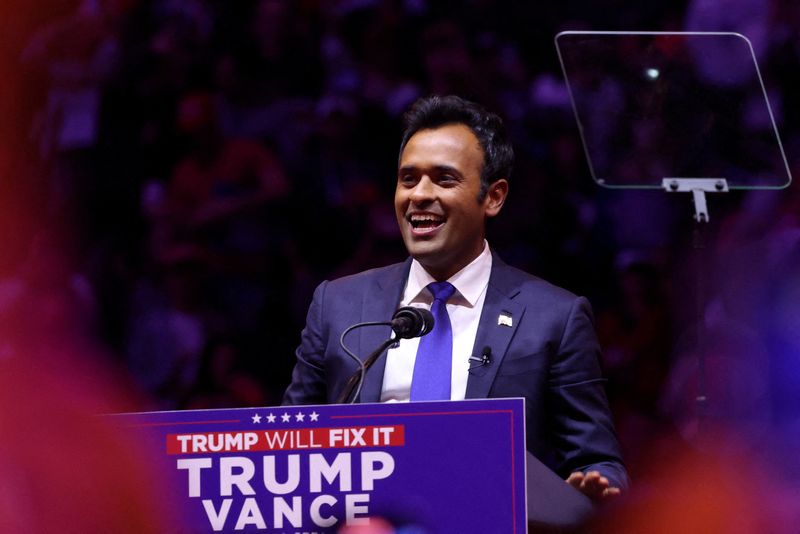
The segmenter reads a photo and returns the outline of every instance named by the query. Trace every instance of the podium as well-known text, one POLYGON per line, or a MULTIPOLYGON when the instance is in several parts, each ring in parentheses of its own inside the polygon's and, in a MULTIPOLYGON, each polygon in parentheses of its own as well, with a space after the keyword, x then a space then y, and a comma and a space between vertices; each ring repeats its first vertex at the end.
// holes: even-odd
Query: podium
POLYGON ((137 441, 150 450, 154 461, 165 478, 161 493, 170 502, 186 532, 334 533, 347 526, 368 525, 371 517, 380 517, 407 533, 513 533, 576 530, 592 513, 592 503, 525 450, 524 399, 484 399, 449 402, 301 406, 115 414, 104 417, 138 436, 137 441))
POLYGON ((526 501, 527 521, 529 532, 570 532, 579 530, 591 517, 594 511, 594 505, 590 499, 567 484, 551 470, 532 455, 526 452, 526 478, 527 496, 526 501))

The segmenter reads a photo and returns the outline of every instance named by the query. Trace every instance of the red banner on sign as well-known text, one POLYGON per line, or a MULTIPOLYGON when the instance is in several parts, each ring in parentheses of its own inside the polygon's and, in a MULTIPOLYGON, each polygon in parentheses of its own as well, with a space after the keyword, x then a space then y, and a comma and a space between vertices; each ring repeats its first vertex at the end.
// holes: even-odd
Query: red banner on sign
POLYGON ((166 436, 167 454, 197 454, 213 452, 229 452, 316 449, 340 449, 395 446, 405 446, 404 425, 387 425, 381 426, 341 427, 337 428, 303 428, 257 431, 242 431, 172 434, 166 436))

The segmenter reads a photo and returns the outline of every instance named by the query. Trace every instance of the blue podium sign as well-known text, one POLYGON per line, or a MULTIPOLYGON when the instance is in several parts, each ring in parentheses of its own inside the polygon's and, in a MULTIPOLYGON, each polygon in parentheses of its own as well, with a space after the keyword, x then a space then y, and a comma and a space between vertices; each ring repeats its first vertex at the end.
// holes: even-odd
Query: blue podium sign
POLYGON ((167 479, 165 485, 184 518, 185 532, 263 532, 278 534, 334 533, 345 527, 369 524, 370 517, 381 517, 408 533, 526 533, 524 399, 498 399, 449 402, 303 406, 117 414, 109 416, 115 424, 132 429, 153 447, 167 479))

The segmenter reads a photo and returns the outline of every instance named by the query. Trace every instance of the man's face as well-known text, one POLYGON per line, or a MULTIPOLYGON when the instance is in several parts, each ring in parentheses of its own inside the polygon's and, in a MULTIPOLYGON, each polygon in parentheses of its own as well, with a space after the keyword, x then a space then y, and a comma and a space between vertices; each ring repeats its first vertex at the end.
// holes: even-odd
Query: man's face
POLYGON ((462 124, 453 124, 431 129, 420 130, 410 138, 401 155, 395 195, 395 207, 397 219, 405 245, 409 252, 434 277, 441 280, 449 277, 471 262, 482 250, 485 231, 485 217, 497 215, 505 197, 506 184, 504 179, 499 196, 494 183, 485 199, 479 201, 481 171, 483 166, 484 154, 477 138, 468 127, 462 124))

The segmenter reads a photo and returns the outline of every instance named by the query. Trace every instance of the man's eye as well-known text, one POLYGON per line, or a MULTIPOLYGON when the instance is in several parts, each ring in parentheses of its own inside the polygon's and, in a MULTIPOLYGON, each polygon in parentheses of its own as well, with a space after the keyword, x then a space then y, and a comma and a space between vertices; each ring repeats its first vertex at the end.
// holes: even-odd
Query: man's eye
POLYGON ((399 177, 399 181, 405 184, 412 183, 416 180, 415 179, 413 175, 400 175, 399 177))

